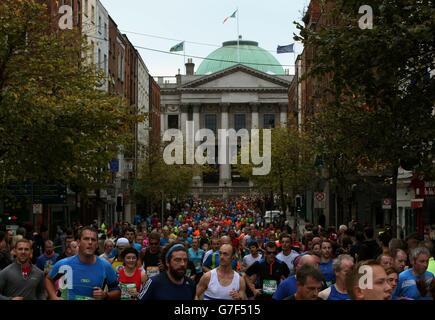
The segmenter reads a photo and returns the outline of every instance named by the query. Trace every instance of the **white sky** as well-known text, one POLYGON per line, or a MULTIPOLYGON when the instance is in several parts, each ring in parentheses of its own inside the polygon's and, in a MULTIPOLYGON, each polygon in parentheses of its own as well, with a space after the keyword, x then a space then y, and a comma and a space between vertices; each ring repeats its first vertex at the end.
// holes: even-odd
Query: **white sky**
MULTIPOLYGON (((232 14, 238 6, 239 12, 239 29, 243 39, 257 41, 262 48, 273 51, 274 55, 282 65, 294 65, 294 53, 276 54, 277 45, 287 45, 293 43, 293 33, 298 32, 293 21, 300 21, 310 0, 151 0, 100 0, 103 4, 122 32, 127 34, 133 45, 169 52, 170 48, 182 40, 194 42, 212 44, 221 46, 224 41, 235 40, 237 36, 237 19, 230 19, 223 25, 224 18, 232 14), (167 38, 176 40, 169 40, 133 34, 125 31, 140 33, 167 38)), ((152 76, 175 76, 180 68, 184 75, 184 57, 137 48, 152 76)), ((205 57, 218 47, 197 44, 193 44, 186 42, 186 56, 190 55, 205 57)), ((302 46, 299 42, 295 44, 296 55, 302 52, 302 46)), ((195 71, 202 61, 194 57, 195 71)), ((289 68, 292 75, 294 67, 284 66, 284 70, 289 68)))

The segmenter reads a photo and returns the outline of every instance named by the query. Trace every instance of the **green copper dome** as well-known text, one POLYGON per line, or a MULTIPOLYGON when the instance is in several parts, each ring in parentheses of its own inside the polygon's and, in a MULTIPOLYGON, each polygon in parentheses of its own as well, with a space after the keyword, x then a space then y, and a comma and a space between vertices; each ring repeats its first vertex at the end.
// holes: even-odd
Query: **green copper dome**
MULTIPOLYGON (((251 41, 241 40, 239 41, 240 49, 240 64, 253 68, 265 73, 277 75, 284 75, 284 70, 282 66, 272 54, 265 50, 259 47, 257 42, 251 41)), ((216 50, 207 56, 207 59, 203 60, 196 72, 197 75, 206 75, 220 71, 238 64, 237 41, 228 41, 223 43, 222 47, 216 50)))

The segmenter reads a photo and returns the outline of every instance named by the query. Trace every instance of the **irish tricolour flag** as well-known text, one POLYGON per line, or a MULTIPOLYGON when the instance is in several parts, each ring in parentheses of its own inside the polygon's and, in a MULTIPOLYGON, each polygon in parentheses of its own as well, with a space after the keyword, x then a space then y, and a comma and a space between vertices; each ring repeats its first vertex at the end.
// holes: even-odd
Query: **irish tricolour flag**
POLYGON ((236 14, 238 10, 237 10, 233 12, 232 15, 229 16, 224 19, 223 23, 224 23, 230 18, 236 18, 236 14))

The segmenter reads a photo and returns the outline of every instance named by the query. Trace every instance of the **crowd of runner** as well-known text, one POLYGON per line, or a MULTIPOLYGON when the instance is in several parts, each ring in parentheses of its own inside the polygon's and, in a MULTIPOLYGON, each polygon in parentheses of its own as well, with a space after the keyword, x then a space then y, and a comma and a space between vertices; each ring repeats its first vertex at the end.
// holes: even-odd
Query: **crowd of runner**
POLYGON ((46 228, 37 233, 22 227, 13 234, 8 230, 0 232, 0 300, 96 300, 111 299, 134 300, 320 300, 433 300, 435 296, 435 282, 434 239, 420 239, 418 234, 409 235, 405 240, 393 238, 389 227, 376 235, 372 227, 365 227, 355 223, 327 229, 306 224, 302 231, 287 223, 266 221, 255 199, 243 197, 236 200, 191 200, 173 215, 161 222, 155 214, 134 225, 119 222, 109 228, 103 223, 98 226, 80 226, 60 232, 54 241, 48 240, 46 228), (60 244, 64 250, 56 254, 55 248, 60 244))

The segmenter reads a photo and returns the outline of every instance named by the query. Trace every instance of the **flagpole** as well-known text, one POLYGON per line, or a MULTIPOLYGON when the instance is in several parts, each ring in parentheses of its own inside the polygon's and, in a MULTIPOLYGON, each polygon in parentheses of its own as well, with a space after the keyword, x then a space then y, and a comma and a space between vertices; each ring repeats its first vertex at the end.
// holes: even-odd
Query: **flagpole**
POLYGON ((185 42, 183 42, 183 46, 184 60, 184 64, 186 64, 186 55, 185 50, 186 52, 185 47, 186 47, 185 42))
POLYGON ((294 49, 293 51, 294 59, 293 61, 294 75, 296 75, 296 53, 294 49))
POLYGON ((237 48, 238 62, 240 65, 240 41, 239 24, 239 8, 237 7, 237 37, 237 48))

